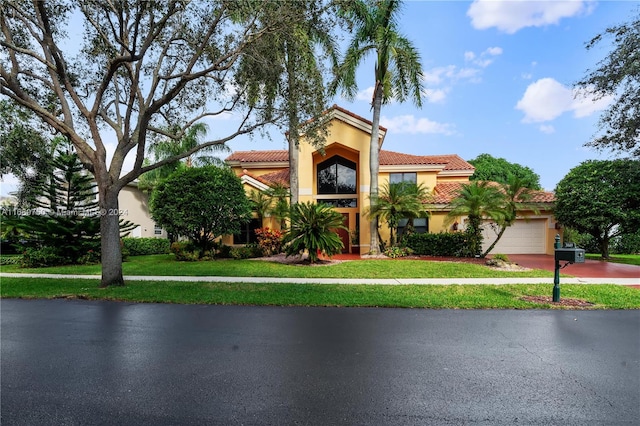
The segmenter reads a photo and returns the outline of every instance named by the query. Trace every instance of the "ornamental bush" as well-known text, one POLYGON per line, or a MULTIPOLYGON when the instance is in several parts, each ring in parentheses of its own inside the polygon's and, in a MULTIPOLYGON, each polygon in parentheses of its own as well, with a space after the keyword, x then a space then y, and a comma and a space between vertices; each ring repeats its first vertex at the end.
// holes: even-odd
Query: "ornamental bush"
POLYGON ((455 233, 423 233, 421 234, 413 233, 404 237, 403 244, 414 252, 415 255, 433 256, 452 256, 463 257, 467 250, 467 235, 461 231, 455 233))
POLYGON ((128 252, 128 255, 133 256, 161 254, 166 254, 170 252, 170 240, 163 238, 122 238, 123 246, 128 252))
POLYGON ((265 256, 269 256, 280 253, 282 249, 282 242, 283 234, 278 230, 268 228, 270 227, 261 228, 255 229, 256 236, 260 247, 265 256))

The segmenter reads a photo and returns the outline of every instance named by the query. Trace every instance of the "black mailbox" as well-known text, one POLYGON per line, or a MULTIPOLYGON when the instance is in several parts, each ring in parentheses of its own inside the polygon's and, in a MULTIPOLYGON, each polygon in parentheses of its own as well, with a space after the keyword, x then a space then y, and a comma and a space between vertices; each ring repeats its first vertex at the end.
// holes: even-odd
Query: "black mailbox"
POLYGON ((585 263, 585 253, 584 249, 573 247, 566 247, 555 249, 555 261, 566 261, 572 263, 585 263))

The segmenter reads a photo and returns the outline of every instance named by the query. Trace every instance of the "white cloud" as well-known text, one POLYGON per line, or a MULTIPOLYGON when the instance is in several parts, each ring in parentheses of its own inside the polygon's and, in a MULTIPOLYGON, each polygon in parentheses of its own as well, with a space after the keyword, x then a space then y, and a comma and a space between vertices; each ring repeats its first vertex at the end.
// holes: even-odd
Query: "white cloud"
POLYGON ((436 103, 444 101, 448 93, 448 89, 425 89, 424 94, 426 96, 426 100, 431 103, 436 103))
POLYGON ((566 112, 573 112, 574 117, 579 118, 590 115, 605 108, 614 99, 611 97, 605 97, 596 101, 593 100, 593 95, 589 93, 578 92, 563 85, 552 78, 543 78, 529 85, 526 90, 522 98, 517 103, 516 108, 523 111, 525 115, 522 121, 526 123, 533 123, 551 121, 566 112))
POLYGON ((419 134, 436 134, 453 135, 455 132, 454 125, 447 123, 440 123, 424 118, 417 118, 412 115, 403 115, 390 118, 381 117, 381 125, 394 133, 419 134))
POLYGON ((468 51, 464 53, 465 62, 466 61, 472 61, 474 58, 475 60, 475 53, 470 51, 468 51))
POLYGON ((474 0, 466 13, 471 19, 471 23, 474 28, 481 30, 495 27, 501 31, 512 34, 523 28, 530 27, 540 27, 558 24, 562 19, 591 13, 594 7, 594 0, 536 1, 510 1, 474 0))
POLYGON ((503 49, 499 47, 490 47, 478 55, 473 52, 465 52, 464 56, 466 61, 478 66, 481 68, 485 68, 491 64, 494 60, 494 57, 501 55, 503 53, 503 49))
POLYGON ((367 102, 371 103, 373 98, 374 88, 375 87, 371 86, 357 93, 355 98, 358 100, 367 101, 367 102))
POLYGON ((550 134, 555 133, 555 130, 554 126, 550 125, 540 125, 539 130, 543 133, 550 134))

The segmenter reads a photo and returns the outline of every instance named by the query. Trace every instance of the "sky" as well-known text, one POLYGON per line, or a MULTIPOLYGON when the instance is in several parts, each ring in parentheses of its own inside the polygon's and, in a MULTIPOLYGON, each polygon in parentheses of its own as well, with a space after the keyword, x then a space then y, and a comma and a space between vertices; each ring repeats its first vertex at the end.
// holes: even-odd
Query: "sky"
MULTIPOLYGON (((601 153, 583 146, 598 130, 597 125, 601 112, 612 99, 598 100, 574 98, 573 85, 612 50, 608 39, 588 51, 585 44, 608 27, 626 22, 637 12, 640 2, 617 1, 406 1, 399 21, 401 32, 414 43, 421 56, 426 94, 422 108, 417 108, 411 101, 383 106, 381 124, 388 128, 383 149, 419 155, 457 154, 468 161, 484 153, 529 167, 539 175, 542 188, 552 191, 569 170, 586 160, 614 158, 608 152, 601 153)), ((372 119, 371 101, 373 89, 374 58, 370 57, 358 70, 359 95, 352 102, 338 96, 332 102, 367 119, 372 119)), ((232 150, 270 149, 286 149, 284 137, 274 134, 271 144, 262 140, 230 142, 232 150)))
MULTIPOLYGON (((509 0, 429 1, 405 1, 398 21, 402 34, 414 43, 421 57, 425 91, 422 108, 417 107, 411 102, 383 105, 381 124, 387 128, 383 149, 418 155, 456 154, 468 161, 484 153, 529 167, 539 175, 542 188, 551 191, 572 168, 589 159, 610 159, 614 156, 584 146, 598 130, 598 119, 611 100, 607 98, 597 101, 575 95, 573 85, 610 52, 612 47, 608 38, 589 51, 585 44, 608 27, 628 22, 639 10, 640 2, 634 1, 541 0, 535 1, 509 0)), ((372 116, 371 103, 375 59, 372 55, 358 67, 357 78, 360 93, 350 101, 337 95, 331 102, 370 120, 372 116)), ((271 139, 242 137, 227 143, 231 150, 286 149, 286 140, 280 130, 271 129, 271 139)), ((210 137, 222 135, 235 124, 233 117, 209 123, 210 137)), ((10 177, 1 182, 0 193, 6 195, 15 189, 15 183, 10 177)))

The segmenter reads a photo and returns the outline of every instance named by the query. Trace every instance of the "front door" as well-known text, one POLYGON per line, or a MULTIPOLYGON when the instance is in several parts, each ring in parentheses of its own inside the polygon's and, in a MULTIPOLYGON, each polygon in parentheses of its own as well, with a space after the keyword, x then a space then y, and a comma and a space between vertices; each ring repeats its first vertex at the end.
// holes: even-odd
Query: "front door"
POLYGON ((341 253, 349 253, 349 245, 350 241, 349 234, 348 228, 349 230, 349 213, 341 213, 343 217, 343 225, 348 229, 337 229, 336 231, 340 238, 344 246, 341 253))

